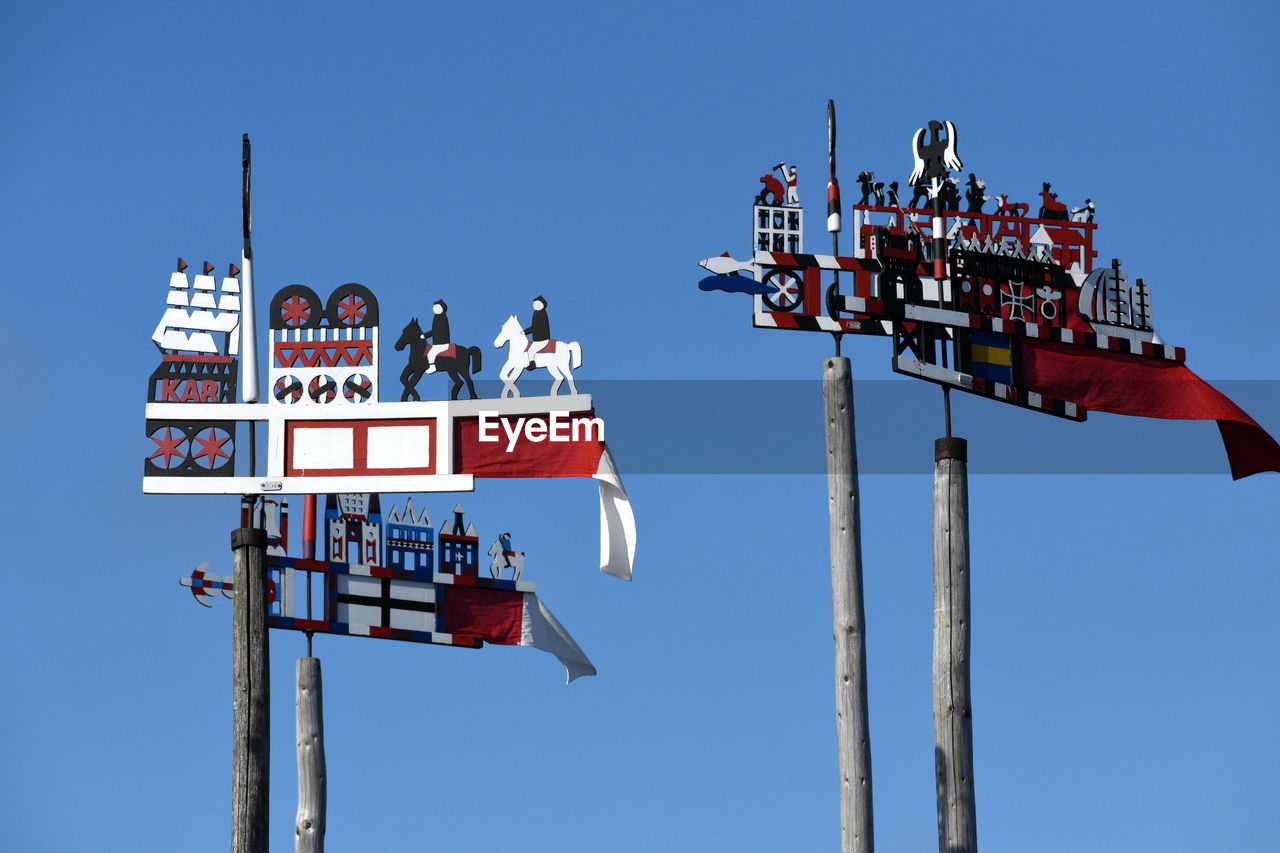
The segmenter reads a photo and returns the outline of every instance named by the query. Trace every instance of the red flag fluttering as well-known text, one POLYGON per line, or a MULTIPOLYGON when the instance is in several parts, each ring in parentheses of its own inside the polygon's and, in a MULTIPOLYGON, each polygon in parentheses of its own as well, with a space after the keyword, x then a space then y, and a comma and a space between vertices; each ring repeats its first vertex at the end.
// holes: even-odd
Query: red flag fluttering
POLYGON ((1030 338, 1022 343, 1023 373, 1027 390, 1078 403, 1087 409, 1141 417, 1217 421, 1234 480, 1265 471, 1280 471, 1280 444, 1236 404, 1181 363, 1152 359, 1130 354, 1090 349, 1030 338))

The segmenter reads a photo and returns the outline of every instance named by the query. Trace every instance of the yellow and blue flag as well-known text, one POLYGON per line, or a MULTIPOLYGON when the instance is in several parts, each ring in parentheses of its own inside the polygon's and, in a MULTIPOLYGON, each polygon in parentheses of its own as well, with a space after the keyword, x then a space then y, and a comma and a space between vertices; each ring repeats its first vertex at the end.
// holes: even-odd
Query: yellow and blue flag
POLYGON ((970 372, 973 376, 1008 385, 1013 385, 1012 356, 1012 347, 1010 335, 977 330, 971 330, 970 335, 970 372))

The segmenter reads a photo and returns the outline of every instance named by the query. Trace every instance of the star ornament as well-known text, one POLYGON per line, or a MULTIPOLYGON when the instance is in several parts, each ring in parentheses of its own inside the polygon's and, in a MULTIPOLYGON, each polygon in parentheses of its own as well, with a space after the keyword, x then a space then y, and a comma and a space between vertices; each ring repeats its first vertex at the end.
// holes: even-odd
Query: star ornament
POLYGON ((213 469, 219 466, 219 459, 231 459, 229 449, 223 449, 231 440, 230 435, 218 428, 211 427, 199 432, 194 439, 198 449, 191 455, 204 468, 213 469))
POLYGON ((174 459, 180 461, 185 459, 187 455, 187 438, 185 433, 172 427, 165 427, 152 433, 149 437, 156 445, 156 451, 149 457, 160 469, 169 470, 175 466, 174 459))

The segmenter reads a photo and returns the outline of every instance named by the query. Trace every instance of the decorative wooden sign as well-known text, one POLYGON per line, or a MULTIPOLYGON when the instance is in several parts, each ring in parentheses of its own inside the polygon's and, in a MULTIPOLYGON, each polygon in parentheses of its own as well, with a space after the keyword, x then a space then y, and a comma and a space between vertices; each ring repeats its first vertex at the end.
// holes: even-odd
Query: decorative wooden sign
POLYGON ((239 269, 233 264, 219 286, 212 263, 204 262, 202 273, 192 277, 185 273, 189 265, 179 257, 176 271, 170 275, 167 306, 152 336, 161 354, 161 361, 148 380, 148 404, 184 404, 189 407, 200 406, 203 414, 193 421, 167 415, 147 418, 146 431, 153 444, 145 463, 145 477, 215 477, 232 472, 234 464, 234 424, 222 416, 207 417, 223 409, 209 404, 233 403, 236 395, 241 311, 239 269))
POLYGON ((396 350, 408 350, 399 402, 379 402, 379 305, 372 291, 357 282, 338 286, 324 300, 308 285, 292 284, 276 292, 269 305, 270 391, 266 404, 234 402, 241 308, 236 266, 218 289, 209 263, 192 283, 183 261, 170 277, 169 303, 154 336, 163 360, 151 377, 146 412, 150 446, 144 466, 143 492, 158 494, 303 494, 471 491, 476 477, 592 477, 600 484, 603 571, 630 579, 636 529, 627 496, 605 443, 604 426, 589 395, 579 394, 572 371, 582 365, 581 345, 552 338, 546 297, 536 296, 527 328, 513 314, 501 325, 493 346, 506 351, 501 399, 477 400, 470 376, 481 369, 480 351, 452 344, 444 301, 437 301, 429 333, 412 320, 398 338, 396 350), (247 438, 244 423, 266 423, 265 469, 251 470, 236 459, 237 440, 247 438), (416 387, 424 373, 447 373, 454 378, 448 401, 421 400, 416 387), (522 397, 517 383, 525 371, 546 369, 552 380, 550 396, 522 397), (473 400, 455 399, 465 384, 473 400), (558 393, 567 382, 570 394, 558 393))
MULTIPOLYGON (((459 503, 436 536, 428 512, 417 513, 410 502, 389 512, 385 529, 378 494, 331 494, 326 497, 323 540, 328 559, 309 559, 288 556, 287 510, 281 501, 264 508, 271 545, 267 559, 269 592, 269 627, 307 632, 388 639, 476 649, 489 644, 531 646, 553 654, 564 664, 568 680, 597 672, 583 651, 539 598, 536 585, 515 577, 507 581, 497 576, 499 562, 514 557, 523 571, 524 553, 502 553, 510 543, 510 533, 500 534, 490 577, 479 576, 478 534, 459 503), (314 581, 322 596, 323 612, 314 612, 308 591, 314 581)), ((205 607, 213 595, 234 596, 233 583, 207 571, 206 562, 181 581, 205 607)))
MULTIPOLYGON (((1089 408, 1139 416, 1218 420, 1235 478, 1266 470, 1280 470, 1280 446, 1240 409, 1185 367, 1185 350, 1165 343, 1154 329, 1151 292, 1142 278, 1132 282, 1118 260, 1096 267, 1094 204, 1089 198, 1073 209, 1043 182, 1036 216, 1030 216, 1031 206, 999 195, 995 212, 983 212, 987 183, 970 173, 963 193, 949 171, 962 169, 956 128, 951 122, 931 122, 912 137, 915 168, 907 182, 916 190, 906 208, 899 205, 896 181, 888 193, 872 171, 860 173, 861 202, 853 206, 854 252, 850 255, 804 253, 802 210, 767 191, 755 197, 752 209, 753 254, 744 262, 725 255, 700 262, 712 274, 699 282, 700 289, 753 294, 755 327, 891 337, 894 371, 981 396, 1073 420, 1085 420, 1089 408)), ((829 188, 829 227, 840 230, 833 144, 829 188)))
POLYGON ((271 388, 269 402, 277 404, 357 404, 376 399, 375 383, 378 375, 378 304, 373 294, 363 285, 352 283, 336 288, 324 304, 312 289, 300 284, 286 286, 274 296, 270 305, 269 322, 272 358, 268 378, 271 388))

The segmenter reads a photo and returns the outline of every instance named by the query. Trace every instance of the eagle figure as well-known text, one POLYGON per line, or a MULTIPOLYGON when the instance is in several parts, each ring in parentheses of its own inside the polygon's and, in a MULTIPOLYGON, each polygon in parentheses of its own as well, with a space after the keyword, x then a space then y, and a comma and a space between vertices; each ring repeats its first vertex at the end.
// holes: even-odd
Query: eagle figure
POLYGON ((939 122, 931 120, 927 125, 931 135, 930 141, 925 142, 926 129, 922 128, 917 131, 913 139, 914 170, 909 179, 909 184, 914 186, 924 182, 944 179, 949 170, 958 171, 964 167, 956 152, 957 134, 955 126, 951 121, 939 122), (946 138, 940 138, 940 131, 945 130, 946 138))

